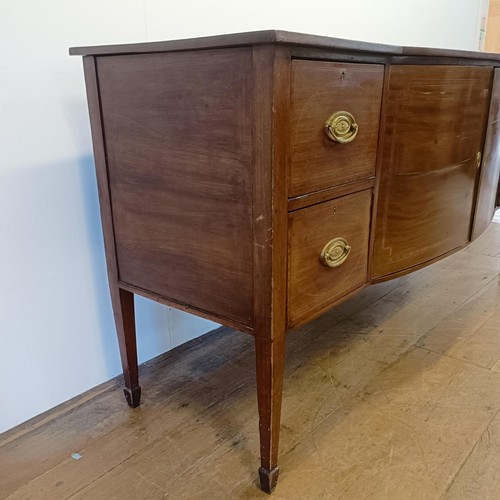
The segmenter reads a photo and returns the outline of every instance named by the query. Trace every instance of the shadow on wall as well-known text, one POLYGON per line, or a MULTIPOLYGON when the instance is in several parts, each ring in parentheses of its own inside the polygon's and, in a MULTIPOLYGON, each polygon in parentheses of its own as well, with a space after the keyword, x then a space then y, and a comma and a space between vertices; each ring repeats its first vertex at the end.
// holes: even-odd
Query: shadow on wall
MULTIPOLYGON (((101 226, 98 195, 94 167, 93 156, 87 156, 80 159, 80 173, 84 204, 83 210, 91 252, 91 264, 94 274, 94 295, 99 314, 101 336, 105 355, 108 366, 114 364, 118 352, 106 271, 104 244, 101 226)), ((173 347, 170 333, 170 308, 136 295, 135 297, 138 346, 140 363, 173 347)))
MULTIPOLYGON (((0 280, 2 284, 1 329, 7 335, 4 353, 0 357, 0 372, 10 376, 17 371, 15 364, 22 358, 39 385, 39 390, 50 397, 67 399, 120 373, 121 369, 107 280, 103 241, 93 160, 91 155, 32 168, 13 169, 2 174, 2 184, 0 188, 0 211, 3 215, 0 243, 0 280)), ((139 355, 141 360, 148 359, 171 347, 168 308, 154 302, 138 298, 137 303, 137 324, 139 335, 139 355)))
MULTIPOLYGON (((0 433, 121 373, 121 367, 108 286, 96 181, 92 155, 81 157, 28 168, 13 168, 3 172, 0 193, 1 230, 0 235, 0 329, 3 345, 0 355, 0 391, 2 395, 2 408, 0 414, 0 433)), ((139 361, 144 362, 212 328, 215 324, 136 296, 136 318, 138 334, 139 361)))
MULTIPOLYGON (((98 195, 93 155, 85 155, 78 160, 79 166, 80 188, 83 195, 82 206, 90 251, 90 262, 94 279, 94 296, 97 302, 97 307, 100 326, 99 330, 102 334, 103 351, 106 358, 106 366, 115 366, 119 355, 107 278, 103 238, 101 226, 98 195)), ((135 295, 138 352, 139 362, 143 362, 174 347, 171 336, 171 314, 168 308, 159 304, 135 295)), ((65 112, 67 123, 74 132, 74 138, 82 151, 91 148, 89 141, 90 135, 87 107, 84 100, 76 102, 69 100, 65 103, 65 112)), ((119 373, 113 369, 113 374, 119 373)))
MULTIPOLYGON (((215 323, 160 304, 135 294, 137 338, 139 362, 143 362, 219 326, 215 323)), ((107 357, 108 366, 113 365, 111 358, 118 355, 114 323, 109 327, 109 317, 112 313, 106 271, 104 247, 100 218, 98 196, 94 168, 93 157, 88 156, 81 159, 80 164, 80 171, 84 205, 83 210, 91 252, 91 264, 94 274, 94 296, 96 297, 102 335, 104 352, 107 357)))

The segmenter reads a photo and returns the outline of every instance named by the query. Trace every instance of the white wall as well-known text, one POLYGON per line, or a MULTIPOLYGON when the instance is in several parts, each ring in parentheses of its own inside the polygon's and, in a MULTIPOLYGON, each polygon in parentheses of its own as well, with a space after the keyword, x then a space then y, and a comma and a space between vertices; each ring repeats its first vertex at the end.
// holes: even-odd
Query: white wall
MULTIPOLYGON (((83 80, 80 58, 67 56, 68 46, 144 41, 271 28, 398 44, 474 49, 477 45, 480 12, 488 0, 321 0, 253 1, 229 0, 176 2, 161 0, 0 0, 0 363, 0 432, 36 415, 118 374, 120 365, 108 292, 83 80)), ((213 324, 138 298, 137 303, 139 358, 144 361, 214 327, 213 324)))

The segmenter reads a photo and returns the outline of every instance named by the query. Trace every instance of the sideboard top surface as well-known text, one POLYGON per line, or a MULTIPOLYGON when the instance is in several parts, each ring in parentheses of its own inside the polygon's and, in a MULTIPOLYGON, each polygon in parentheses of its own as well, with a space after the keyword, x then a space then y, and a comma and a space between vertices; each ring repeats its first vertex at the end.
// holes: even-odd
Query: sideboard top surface
POLYGON ((408 47, 375 43, 299 33, 277 30, 263 30, 250 32, 165 41, 110 45, 75 47, 69 49, 70 55, 110 55, 176 51, 269 44, 275 44, 328 49, 343 52, 352 52, 393 56, 394 57, 416 56, 431 57, 448 57, 460 59, 481 60, 500 62, 500 54, 436 48, 414 47, 408 47))

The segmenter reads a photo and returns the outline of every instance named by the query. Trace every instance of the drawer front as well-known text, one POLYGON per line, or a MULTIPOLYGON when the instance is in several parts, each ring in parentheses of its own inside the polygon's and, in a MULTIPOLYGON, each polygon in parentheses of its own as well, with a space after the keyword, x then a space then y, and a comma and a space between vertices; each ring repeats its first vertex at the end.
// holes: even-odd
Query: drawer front
POLYGON ((292 327, 311 319, 325 310, 335 301, 365 283, 367 279, 367 268, 372 190, 367 190, 349 195, 290 213, 289 218, 288 301, 288 326, 292 327), (326 245, 331 242, 330 248, 326 245))
POLYGON ((371 64, 350 64, 316 61, 295 60, 292 64, 292 154, 289 181, 289 198, 372 176, 375 171, 384 70, 383 65, 371 64), (331 118, 329 137, 325 124, 331 118))

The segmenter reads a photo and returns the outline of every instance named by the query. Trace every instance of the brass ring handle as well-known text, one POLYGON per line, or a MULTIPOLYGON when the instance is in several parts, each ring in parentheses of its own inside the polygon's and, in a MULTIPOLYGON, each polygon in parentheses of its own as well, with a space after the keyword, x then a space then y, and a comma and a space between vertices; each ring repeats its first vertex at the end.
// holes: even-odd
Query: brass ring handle
POLYGON ((351 248, 348 243, 344 238, 339 237, 331 240, 326 244, 321 252, 320 257, 322 264, 328 267, 333 268, 337 267, 344 263, 350 254, 351 248))
POLYGON ((354 140, 358 132, 359 127, 355 120, 354 116, 350 113, 346 111, 338 111, 329 117, 325 124, 325 130, 328 137, 333 141, 338 142, 343 144, 348 143, 354 140))

